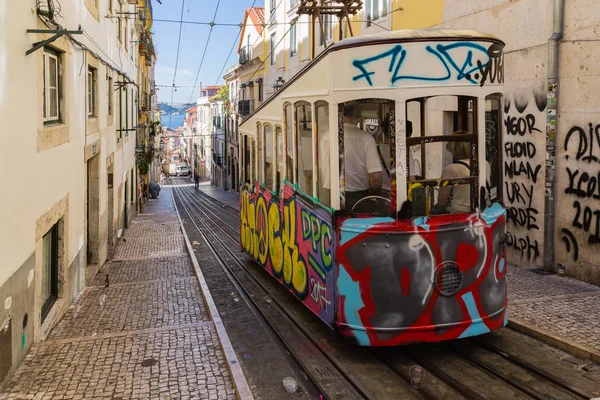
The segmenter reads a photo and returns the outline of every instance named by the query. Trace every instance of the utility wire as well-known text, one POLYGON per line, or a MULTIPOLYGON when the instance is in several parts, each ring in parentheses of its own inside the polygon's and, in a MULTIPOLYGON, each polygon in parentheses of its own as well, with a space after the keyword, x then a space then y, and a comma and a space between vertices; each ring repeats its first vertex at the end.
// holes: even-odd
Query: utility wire
MULTIPOLYGON (((214 26, 214 22, 210 25, 210 29, 208 37, 205 46, 201 60, 195 79, 194 84, 194 86, 196 86, 202 67, 203 63, 210 40, 214 26)), ((218 0, 218 1, 213 18, 213 22, 216 17, 220 4, 220 0, 218 0)), ((192 102, 191 101, 193 97, 195 89, 192 89, 188 104, 192 102)))
MULTIPOLYGON (((179 29, 178 41, 176 57, 174 73, 173 80, 173 87, 175 84, 176 76, 177 72, 179 56, 181 40, 182 31, 183 23, 183 19, 185 0, 182 0, 181 13, 181 21, 179 29)), ((174 88, 172 88, 171 95, 171 103, 173 103, 174 92, 174 88)), ((170 127, 172 115, 170 115, 169 118, 169 125, 170 127)))

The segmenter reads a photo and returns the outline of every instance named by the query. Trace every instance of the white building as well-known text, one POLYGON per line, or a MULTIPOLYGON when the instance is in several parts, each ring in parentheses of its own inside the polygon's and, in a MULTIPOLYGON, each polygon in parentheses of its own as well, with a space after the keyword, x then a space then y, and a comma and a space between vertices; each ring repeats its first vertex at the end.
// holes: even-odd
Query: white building
POLYGON ((138 190, 135 153, 138 124, 138 104, 141 92, 147 92, 147 83, 137 81, 146 62, 152 63, 153 55, 139 66, 138 37, 146 28, 136 16, 149 5, 143 0, 136 5, 129 1, 60 0, 60 14, 54 1, 0 1, 0 177, 5 193, 0 199, 0 253, 2 257, 0 268, 0 296, 3 306, 0 313, 1 342, 3 363, 8 359, 12 366, 0 380, 10 375, 20 363, 33 342, 43 340, 71 303, 111 255, 112 249, 135 213, 138 190))

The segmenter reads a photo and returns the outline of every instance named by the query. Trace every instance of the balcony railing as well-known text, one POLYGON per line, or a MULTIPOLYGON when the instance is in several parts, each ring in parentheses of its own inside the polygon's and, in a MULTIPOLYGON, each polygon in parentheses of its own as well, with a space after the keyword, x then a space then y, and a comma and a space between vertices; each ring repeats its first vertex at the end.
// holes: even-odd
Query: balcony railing
POLYGON ((250 114, 254 111, 254 101, 252 100, 240 100, 238 103, 238 113, 242 116, 246 116, 250 114))
POLYGON ((251 60, 252 56, 252 50, 250 45, 246 45, 241 48, 239 54, 239 64, 245 64, 249 62, 251 60))

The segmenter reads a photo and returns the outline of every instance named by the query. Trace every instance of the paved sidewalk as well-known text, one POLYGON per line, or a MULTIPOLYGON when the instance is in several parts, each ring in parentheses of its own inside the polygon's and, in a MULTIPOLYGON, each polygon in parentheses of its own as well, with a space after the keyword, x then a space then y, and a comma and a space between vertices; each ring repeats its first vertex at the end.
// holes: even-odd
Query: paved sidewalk
POLYGON ((229 206, 238 210, 240 209, 239 198, 239 194, 235 192, 226 191, 220 188, 213 186, 208 182, 204 182, 199 185, 199 190, 229 206))
POLYGON ((571 278, 554 275, 540 275, 535 269, 512 266, 508 268, 509 316, 509 326, 580 357, 600 362, 600 287, 585 283, 571 278))
MULTIPOLYGON (((209 294, 204 299, 190 259, 169 189, 163 188, 158 199, 149 201, 144 212, 136 218, 117 247, 113 258, 95 278, 91 287, 87 288, 53 330, 46 341, 33 345, 25 360, 6 387, 0 398, 21 399, 235 399, 236 395, 227 360, 231 360, 231 354, 226 355, 223 350, 223 329, 209 294)), ((236 387, 243 386, 245 378, 242 383, 235 381, 236 387)))

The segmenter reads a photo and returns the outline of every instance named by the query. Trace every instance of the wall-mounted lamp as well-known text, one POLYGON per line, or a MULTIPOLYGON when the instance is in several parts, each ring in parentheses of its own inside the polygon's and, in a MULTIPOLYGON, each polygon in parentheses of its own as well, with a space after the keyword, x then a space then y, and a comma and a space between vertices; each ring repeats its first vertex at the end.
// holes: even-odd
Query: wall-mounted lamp
POLYGON ((278 77, 278 79, 274 82, 273 87, 274 90, 277 91, 285 84, 285 80, 282 79, 282 77, 278 77))

